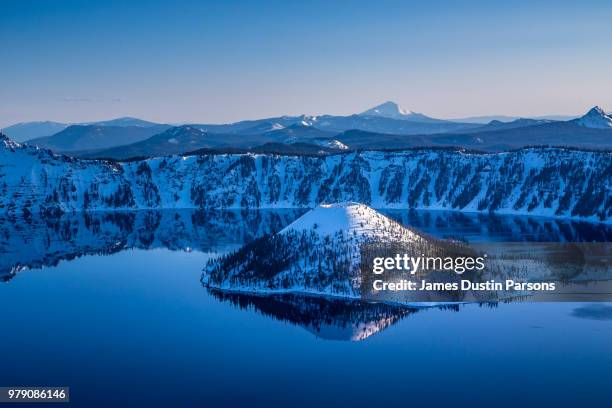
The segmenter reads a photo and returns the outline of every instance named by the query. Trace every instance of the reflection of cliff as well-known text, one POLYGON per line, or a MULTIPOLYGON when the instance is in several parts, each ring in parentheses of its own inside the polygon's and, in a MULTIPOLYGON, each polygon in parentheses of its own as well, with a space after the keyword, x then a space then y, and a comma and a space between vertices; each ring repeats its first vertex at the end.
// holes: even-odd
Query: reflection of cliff
POLYGON ((323 339, 353 341, 363 340, 385 329, 408 315, 416 312, 420 309, 392 305, 381 303, 368 303, 363 301, 321 297, 312 297, 293 294, 282 294, 266 296, 260 296, 227 292, 209 289, 209 293, 219 300, 229 302, 241 309, 253 309, 265 316, 272 317, 281 321, 288 322, 302 327, 323 339))
MULTIPOLYGON (((0 280, 6 280, 22 269, 56 265, 61 260, 69 260, 82 255, 112 253, 128 248, 165 248, 176 250, 216 251, 229 245, 241 245, 265 233, 279 231, 306 210, 222 211, 165 210, 167 211, 95 212, 51 218, 28 217, 24 218, 0 217, 0 280)), ((451 236, 465 238, 471 241, 538 241, 612 242, 612 229, 609 225, 526 217, 498 216, 432 211, 387 211, 386 214, 404 224, 439 237, 451 236)))
POLYGON ((512 216, 489 214, 474 214, 444 211, 414 211, 382 210, 384 214, 404 225, 408 225, 423 232, 443 238, 447 237, 465 239, 471 242, 482 241, 514 242, 529 241, 564 242, 612 242, 612 226, 605 224, 599 224, 575 221, 564 219, 541 218, 521 216, 512 216))
POLYGON ((80 256, 92 254, 110 254, 130 248, 148 249, 159 248, 177 250, 209 252, 243 244, 258 236, 279 230, 292 221, 300 214, 301 210, 265 211, 212 211, 168 210, 166 211, 108 212, 84 213, 53 218, 28 217, 24 218, 0 218, 0 280, 7 280, 23 269, 57 265, 59 261, 73 259, 80 256))

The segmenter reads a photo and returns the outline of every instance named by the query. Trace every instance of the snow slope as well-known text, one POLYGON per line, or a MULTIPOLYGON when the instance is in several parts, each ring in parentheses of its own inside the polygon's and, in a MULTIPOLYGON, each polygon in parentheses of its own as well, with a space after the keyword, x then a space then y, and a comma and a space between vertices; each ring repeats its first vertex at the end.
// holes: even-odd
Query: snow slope
POLYGON ((350 202, 330 204, 322 204, 305 214, 283 229, 280 233, 311 231, 315 231, 320 236, 331 236, 341 232, 351 237, 356 237, 360 240, 375 239, 384 240, 389 238, 388 232, 392 229, 396 231, 395 237, 403 241, 410 241, 418 239, 416 235, 399 224, 364 204, 350 202))

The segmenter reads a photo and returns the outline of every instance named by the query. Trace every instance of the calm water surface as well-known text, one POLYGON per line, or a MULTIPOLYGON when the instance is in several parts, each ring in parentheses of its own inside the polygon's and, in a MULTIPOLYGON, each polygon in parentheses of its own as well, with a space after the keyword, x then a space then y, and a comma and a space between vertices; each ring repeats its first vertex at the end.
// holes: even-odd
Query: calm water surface
MULTIPOLYGON (((277 404, 285 406, 385 406, 515 406, 520 405, 611 406, 610 373, 612 369, 612 304, 510 303, 494 307, 471 305, 459 308, 416 310, 328 300, 293 297, 258 298, 210 293, 199 284, 200 272, 208 258, 235 248, 258 235, 278 230, 299 215, 299 211, 248 213, 205 213, 177 211, 63 217, 57 220, 0 220, 0 323, 0 385, 69 385, 74 406, 235 406, 277 404)), ((468 216, 445 213, 388 212, 394 218, 437 236, 461 236, 470 240, 610 241, 610 227, 517 217, 468 216)))

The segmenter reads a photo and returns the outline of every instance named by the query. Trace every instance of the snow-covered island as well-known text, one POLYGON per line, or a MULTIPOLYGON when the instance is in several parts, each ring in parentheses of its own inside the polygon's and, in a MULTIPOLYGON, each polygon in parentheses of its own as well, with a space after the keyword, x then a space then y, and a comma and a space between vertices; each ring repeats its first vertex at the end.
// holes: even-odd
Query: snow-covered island
POLYGON ((279 294, 293 294, 337 297, 409 305, 435 304, 461 302, 495 302, 529 295, 539 291, 553 292, 558 289, 553 282, 566 282, 605 281, 610 279, 612 269, 600 262, 602 256, 609 256, 609 247, 595 246, 581 248, 576 244, 566 247, 545 244, 539 249, 537 243, 521 244, 486 245, 487 253, 463 241, 435 238, 403 226, 364 204, 346 202, 321 205, 305 214, 279 232, 258 238, 237 250, 210 260, 204 269, 201 279, 204 286, 212 290, 264 295, 279 294), (461 269, 452 266, 456 260, 461 269), (468 258, 472 267, 466 268, 468 258), (400 267, 402 257, 405 263, 400 267))
POLYGON ((208 288, 251 293, 294 293, 335 296, 350 298, 364 298, 370 294, 370 285, 364 285, 369 278, 366 274, 368 266, 365 260, 376 245, 401 245, 402 249, 411 250, 416 256, 424 252, 431 254, 451 254, 455 248, 444 242, 409 229, 369 207, 359 203, 348 202, 333 204, 321 205, 310 211, 277 233, 266 235, 247 244, 239 250, 209 261, 202 276, 202 283, 208 288))
POLYGON ((292 292, 337 295, 353 298, 359 298, 362 279, 360 268, 360 245, 365 242, 382 240, 415 241, 421 239, 417 234, 362 204, 352 203, 321 205, 305 214, 276 234, 267 235, 248 244, 237 251, 210 261, 201 277, 205 287, 237 291, 264 293, 277 293, 292 292))

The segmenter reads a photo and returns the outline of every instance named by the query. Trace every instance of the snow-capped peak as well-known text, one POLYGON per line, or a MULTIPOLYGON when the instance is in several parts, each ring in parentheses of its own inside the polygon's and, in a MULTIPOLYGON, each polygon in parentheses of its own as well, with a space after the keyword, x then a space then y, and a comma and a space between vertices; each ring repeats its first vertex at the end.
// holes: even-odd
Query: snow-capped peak
POLYGON ((421 122, 426 122, 439 121, 425 115, 408 110, 405 109, 396 103, 391 101, 388 101, 365 111, 359 115, 362 116, 378 117, 412 121, 421 122))
POLYGON ((401 106, 396 103, 391 101, 387 101, 363 112, 359 115, 366 116, 377 116, 400 119, 406 116, 412 115, 415 113, 401 107, 401 106))
POLYGON ((577 124, 584 127, 598 129, 612 129, 612 116, 607 114, 603 109, 598 106, 596 106, 589 110, 586 114, 580 118, 576 120, 577 124))
POLYGON ((411 231, 366 205, 353 202, 345 202, 332 204, 322 204, 302 216, 282 230, 281 235, 291 230, 296 231, 313 230, 321 236, 330 236, 340 232, 362 239, 382 239, 391 238, 396 239, 400 236, 406 240, 414 240, 418 236, 411 231))

